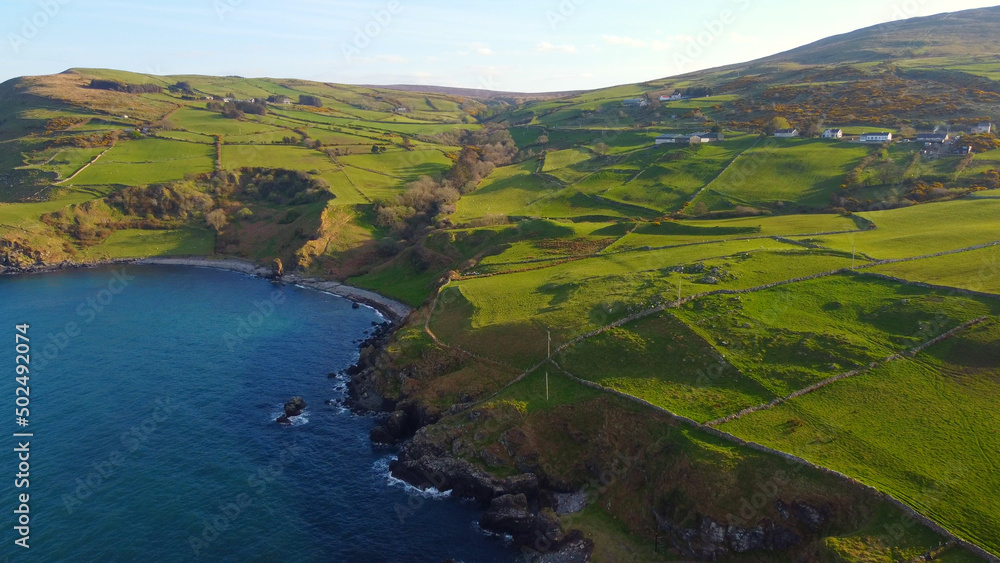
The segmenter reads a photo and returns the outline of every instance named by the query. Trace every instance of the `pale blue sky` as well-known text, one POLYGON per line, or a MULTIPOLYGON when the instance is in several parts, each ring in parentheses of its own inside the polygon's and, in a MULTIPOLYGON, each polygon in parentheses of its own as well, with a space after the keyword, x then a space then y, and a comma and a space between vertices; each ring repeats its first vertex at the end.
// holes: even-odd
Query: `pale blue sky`
POLYGON ((999 4, 997 0, 657 0, 483 0, 468 2, 433 0, 171 0, 167 2, 112 0, 2 0, 0 7, 0 81, 23 75, 56 73, 71 67, 103 67, 158 74, 195 74, 288 77, 356 84, 414 83, 518 91, 545 91, 593 88, 671 76, 687 71, 744 61, 782 51, 825 37, 897 19, 999 4))

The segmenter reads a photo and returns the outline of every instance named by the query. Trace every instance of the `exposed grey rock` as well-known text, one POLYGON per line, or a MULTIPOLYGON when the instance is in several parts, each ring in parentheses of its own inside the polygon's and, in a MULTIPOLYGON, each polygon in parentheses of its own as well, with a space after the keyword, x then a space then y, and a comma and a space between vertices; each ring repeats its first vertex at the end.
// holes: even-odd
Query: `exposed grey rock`
POLYGON ((489 466, 495 467, 499 467, 504 465, 504 461, 496 454, 492 452, 486 448, 482 448, 479 453, 479 458, 485 463, 489 466))
POLYGON ((771 551, 779 551, 788 549, 799 545, 802 541, 802 537, 794 531, 786 527, 773 524, 764 527, 764 548, 771 551))
POLYGON ((493 499, 489 508, 480 519, 480 525, 484 530, 510 536, 515 547, 525 546, 538 552, 549 552, 562 537, 562 531, 558 523, 545 515, 533 513, 529 510, 527 497, 523 494, 506 494, 493 499))
POLYGON ((764 548, 764 530, 759 526, 752 528, 742 528, 733 526, 729 526, 727 530, 727 536, 730 546, 735 553, 745 553, 760 550, 764 548))
POLYGON ((299 416, 307 406, 303 398, 299 396, 295 396, 285 403, 284 408, 285 417, 299 416))
POLYGON ((799 501, 792 504, 792 510, 797 520, 805 526, 810 532, 819 532, 827 522, 827 517, 822 509, 812 506, 804 502, 799 501))
POLYGON ((578 512, 584 509, 587 503, 587 495, 583 490, 573 493, 556 493, 552 496, 554 497, 553 508, 557 514, 570 514, 578 512))
POLYGON ((701 541, 709 543, 722 545, 725 541, 726 533, 726 528, 707 517, 703 517, 699 532, 701 541))
POLYGON ((547 553, 536 556, 534 559, 529 558, 529 561, 533 561, 536 563, 584 563, 589 562, 594 546, 592 541, 584 537, 582 533, 578 530, 572 530, 566 534, 563 540, 556 545, 555 549, 547 553))

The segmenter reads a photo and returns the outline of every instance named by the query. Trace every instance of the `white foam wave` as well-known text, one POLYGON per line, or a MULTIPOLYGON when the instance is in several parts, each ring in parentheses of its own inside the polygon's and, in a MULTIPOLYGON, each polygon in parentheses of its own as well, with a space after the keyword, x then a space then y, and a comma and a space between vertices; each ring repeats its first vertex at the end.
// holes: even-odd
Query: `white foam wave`
MULTIPOLYGON (((296 416, 288 417, 289 421, 291 422, 291 426, 299 426, 307 424, 309 420, 308 415, 308 411, 303 411, 300 415, 296 416)), ((270 421, 274 422, 276 419, 284 414, 284 404, 279 404, 271 414, 270 417, 270 421)))
POLYGON ((376 461, 373 465, 373 470, 377 476, 384 478, 390 487, 394 487, 401 488, 409 494, 426 498, 439 499, 449 498, 453 492, 450 489, 446 491, 440 491, 435 488, 430 488, 423 490, 413 486, 406 482, 393 476, 389 470, 389 464, 393 461, 397 459, 397 456, 391 455, 376 461))

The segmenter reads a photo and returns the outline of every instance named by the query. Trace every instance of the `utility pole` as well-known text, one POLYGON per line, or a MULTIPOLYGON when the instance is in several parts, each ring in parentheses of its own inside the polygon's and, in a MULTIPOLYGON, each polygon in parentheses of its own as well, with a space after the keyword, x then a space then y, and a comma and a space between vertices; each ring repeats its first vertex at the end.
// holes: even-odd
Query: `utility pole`
POLYGON ((854 270, 855 268, 856 247, 856 243, 855 242, 852 252, 852 264, 851 269, 854 270))
POLYGON ((682 280, 680 277, 678 280, 678 290, 677 307, 679 308, 681 304, 681 298, 682 293, 681 288, 682 280))
MULTIPOLYGON (((551 336, 550 331, 547 331, 547 359, 551 360, 551 336)), ((545 376, 546 399, 547 403, 549 399, 549 384, 548 373, 546 369, 545 376)))

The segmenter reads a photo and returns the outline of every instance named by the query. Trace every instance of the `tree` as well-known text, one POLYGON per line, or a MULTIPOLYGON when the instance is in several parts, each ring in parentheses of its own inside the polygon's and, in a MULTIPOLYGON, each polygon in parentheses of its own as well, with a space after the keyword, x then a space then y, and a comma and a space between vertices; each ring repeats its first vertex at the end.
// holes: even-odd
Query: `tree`
POLYGON ((823 131, 821 123, 817 121, 809 121, 804 127, 801 133, 802 137, 817 137, 821 135, 823 131))
POLYGON ((306 105, 316 107, 323 107, 322 101, 319 97, 315 96, 300 94, 299 97, 299 105, 306 105))
POLYGON ((788 129, 792 128, 790 123, 785 117, 777 116, 771 119, 771 120, 765 128, 765 133, 769 134, 774 134, 775 131, 782 129, 788 129))
POLYGON ((602 155, 607 155, 609 148, 607 144, 603 142, 599 142, 594 144, 593 149, 597 154, 602 155))
POLYGON ((549 142, 549 138, 546 134, 542 134, 537 138, 536 142, 537 144, 541 144, 543 145, 548 143, 549 142))
POLYGON ((207 223, 217 232, 221 232, 223 228, 227 225, 227 219, 225 211, 221 209, 216 209, 206 214, 205 218, 207 223))

